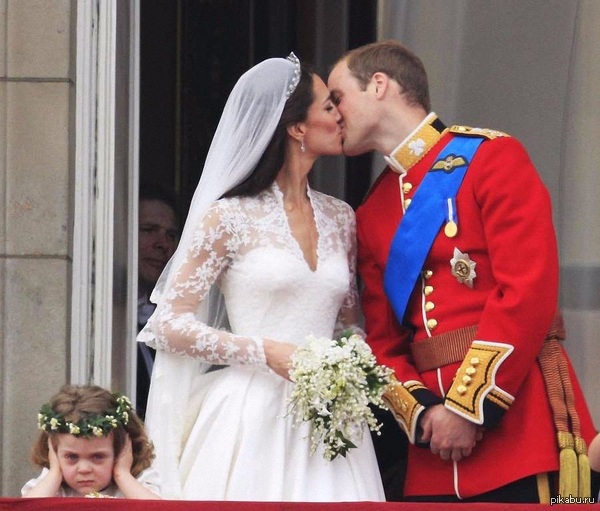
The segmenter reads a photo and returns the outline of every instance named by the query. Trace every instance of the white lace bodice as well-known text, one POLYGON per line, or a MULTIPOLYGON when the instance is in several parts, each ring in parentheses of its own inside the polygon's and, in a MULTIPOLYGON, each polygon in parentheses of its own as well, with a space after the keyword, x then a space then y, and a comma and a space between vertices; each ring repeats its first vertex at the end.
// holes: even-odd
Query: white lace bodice
POLYGON ((262 337, 300 344, 309 333, 319 336, 330 336, 357 323, 357 293, 355 279, 355 226, 354 211, 339 199, 308 189, 318 233, 317 266, 312 271, 291 231, 283 205, 283 196, 277 185, 273 185, 256 197, 220 199, 212 206, 194 234, 194 241, 169 289, 164 290, 163 301, 138 338, 158 348, 195 357, 211 364, 265 364, 262 337), (199 319, 198 315, 214 283, 220 288, 225 300, 231 330, 214 329, 199 319))

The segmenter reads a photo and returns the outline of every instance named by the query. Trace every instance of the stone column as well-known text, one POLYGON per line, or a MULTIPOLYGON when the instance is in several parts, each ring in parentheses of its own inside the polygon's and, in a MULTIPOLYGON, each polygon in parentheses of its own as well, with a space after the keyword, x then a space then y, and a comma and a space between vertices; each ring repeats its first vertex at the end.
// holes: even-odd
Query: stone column
POLYGON ((73 139, 71 98, 73 93, 71 50, 75 40, 74 5, 70 0, 0 0, 0 376, 0 394, 2 398, 0 469, 0 495, 19 496, 20 487, 37 472, 28 461, 30 449, 37 432, 37 409, 67 380, 69 363, 68 330, 70 307, 71 244, 72 220, 70 213, 72 200, 71 181, 73 139))

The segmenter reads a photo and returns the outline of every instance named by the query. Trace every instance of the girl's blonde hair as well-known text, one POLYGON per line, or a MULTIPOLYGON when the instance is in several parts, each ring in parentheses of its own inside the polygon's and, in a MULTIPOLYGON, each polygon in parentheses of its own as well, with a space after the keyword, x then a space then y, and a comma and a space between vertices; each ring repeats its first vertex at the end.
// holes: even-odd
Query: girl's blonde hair
MULTIPOLYGON (((60 415, 66 421, 74 423, 91 416, 105 415, 118 407, 117 397, 107 390, 97 386, 85 386, 65 385, 52 398, 49 404, 53 412, 60 415)), ((144 424, 132 409, 129 413, 129 419, 126 425, 120 425, 112 430, 115 459, 119 456, 125 444, 126 435, 130 436, 132 444, 133 460, 131 472, 135 478, 144 470, 150 466, 154 457, 154 448, 147 436, 144 424)), ((42 430, 34 444, 31 455, 31 460, 36 466, 49 468, 48 437, 56 449, 58 431, 56 432, 42 430)))

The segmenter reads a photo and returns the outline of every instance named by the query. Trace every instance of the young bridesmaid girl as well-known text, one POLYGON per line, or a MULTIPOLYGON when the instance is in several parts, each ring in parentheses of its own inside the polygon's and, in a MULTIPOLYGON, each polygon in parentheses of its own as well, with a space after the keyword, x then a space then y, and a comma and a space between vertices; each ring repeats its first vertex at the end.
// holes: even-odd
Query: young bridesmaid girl
POLYGON ((160 485, 158 474, 151 466, 154 456, 153 447, 148 439, 142 422, 134 413, 129 398, 120 394, 112 394, 99 386, 79 386, 65 385, 47 404, 43 405, 38 415, 38 424, 41 431, 33 448, 31 459, 34 464, 42 468, 41 474, 24 485, 21 491, 23 497, 104 497, 146 499, 159 499, 160 485))

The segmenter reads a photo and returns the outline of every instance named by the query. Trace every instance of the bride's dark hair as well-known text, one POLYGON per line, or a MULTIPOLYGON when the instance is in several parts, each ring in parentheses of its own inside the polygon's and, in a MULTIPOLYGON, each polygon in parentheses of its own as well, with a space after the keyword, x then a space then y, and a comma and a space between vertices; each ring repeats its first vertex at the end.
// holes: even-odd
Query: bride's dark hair
POLYGON ((268 188, 274 181, 284 162, 288 139, 287 134, 287 127, 295 123, 306 121, 309 107, 314 102, 313 85, 313 79, 314 71, 303 64, 301 68, 301 76, 298 84, 285 105, 279 122, 272 138, 252 173, 241 183, 225 193, 222 197, 253 196, 268 188))

